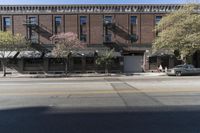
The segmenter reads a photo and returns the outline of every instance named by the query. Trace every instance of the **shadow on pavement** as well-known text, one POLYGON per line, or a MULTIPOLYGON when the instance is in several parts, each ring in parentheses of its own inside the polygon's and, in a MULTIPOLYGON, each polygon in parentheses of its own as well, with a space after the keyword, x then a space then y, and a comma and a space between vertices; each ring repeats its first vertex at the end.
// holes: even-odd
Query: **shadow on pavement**
POLYGON ((47 107, 34 107, 30 108, 24 108, 1 110, 0 113, 0 132, 3 133, 200 133, 200 109, 191 110, 183 109, 175 110, 177 109, 169 110, 157 110, 157 111, 141 109, 142 110, 128 111, 123 110, 119 111, 111 111, 113 110, 106 111, 102 111, 97 109, 92 111, 88 110, 82 111, 79 109, 54 109, 47 107))

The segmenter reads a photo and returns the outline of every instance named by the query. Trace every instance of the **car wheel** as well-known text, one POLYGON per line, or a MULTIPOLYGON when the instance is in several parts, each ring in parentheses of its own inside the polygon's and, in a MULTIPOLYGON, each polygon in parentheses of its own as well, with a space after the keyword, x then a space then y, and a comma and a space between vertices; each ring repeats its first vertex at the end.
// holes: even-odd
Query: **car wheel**
POLYGON ((176 76, 181 76, 181 72, 179 71, 177 71, 176 74, 176 76))

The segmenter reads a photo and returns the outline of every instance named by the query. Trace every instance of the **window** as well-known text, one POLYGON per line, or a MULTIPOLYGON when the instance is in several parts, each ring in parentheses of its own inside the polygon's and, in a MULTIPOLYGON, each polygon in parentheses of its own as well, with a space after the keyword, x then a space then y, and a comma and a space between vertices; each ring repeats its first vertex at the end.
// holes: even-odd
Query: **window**
POLYGON ((80 16, 80 41, 85 42, 87 41, 87 17, 85 16, 80 16))
POLYGON ((32 31, 30 31, 30 39, 32 43, 38 43, 38 37, 36 32, 32 31))
POLYGON ((80 25, 86 25, 87 21, 87 17, 85 16, 80 16, 80 25))
POLYGON ((80 37, 80 41, 85 42, 87 41, 87 35, 85 34, 81 34, 80 37))
MULTIPOLYGON (((162 18, 162 16, 156 16, 155 21, 156 25, 159 23, 162 18)), ((158 36, 159 32, 157 30, 156 33, 156 38, 158 36)))
POLYGON ((133 43, 137 41, 137 16, 131 16, 130 19, 131 28, 130 29, 131 34, 130 37, 131 43, 133 43))
POLYGON ((112 23, 112 16, 104 16, 104 23, 108 24, 111 23, 112 23))
POLYGON ((37 24, 36 17, 29 17, 29 23, 32 24, 37 24))
POLYGON ((112 33, 107 33, 105 36, 105 42, 112 42, 112 33))
POLYGON ((60 31, 61 33, 61 17, 60 16, 56 16, 55 19, 55 34, 59 33, 60 31))
POLYGON ((159 23, 162 18, 162 16, 156 16, 156 20, 154 21, 156 21, 156 25, 159 23))
POLYGON ((109 30, 110 24, 112 24, 113 21, 112 18, 113 20, 112 16, 104 16, 104 27, 105 25, 104 30, 104 42, 108 43, 106 42, 112 42, 112 33, 110 29, 109 30))
POLYGON ((136 25, 137 23, 137 16, 131 16, 131 23, 132 25, 136 25))
POLYGON ((55 25, 59 26, 60 24, 61 26, 61 17, 60 16, 56 16, 55 19, 55 25))
POLYGON ((3 27, 4 31, 7 31, 7 27, 8 29, 11 25, 11 18, 9 17, 4 17, 3 20, 3 25, 4 29, 3 27))
POLYGON ((36 17, 29 17, 28 20, 29 20, 29 24, 33 25, 29 28, 29 38, 32 43, 38 43, 38 36, 36 32, 34 30, 37 23, 36 17))

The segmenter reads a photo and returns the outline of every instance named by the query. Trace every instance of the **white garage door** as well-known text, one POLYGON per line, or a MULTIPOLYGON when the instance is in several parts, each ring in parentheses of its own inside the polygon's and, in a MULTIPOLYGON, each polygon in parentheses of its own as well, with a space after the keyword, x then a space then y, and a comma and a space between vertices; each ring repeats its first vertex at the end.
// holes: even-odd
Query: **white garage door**
POLYGON ((139 55, 141 56, 124 56, 124 72, 126 73, 141 72, 143 71, 142 67, 143 63, 143 56, 139 55))

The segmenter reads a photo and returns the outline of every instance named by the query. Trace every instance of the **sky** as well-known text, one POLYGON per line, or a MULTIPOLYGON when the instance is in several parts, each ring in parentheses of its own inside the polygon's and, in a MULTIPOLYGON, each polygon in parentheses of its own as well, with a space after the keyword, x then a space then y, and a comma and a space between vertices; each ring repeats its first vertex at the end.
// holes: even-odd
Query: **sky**
POLYGON ((0 5, 5 5, 22 4, 180 4, 193 1, 199 1, 197 0, 0 0, 0 5))

